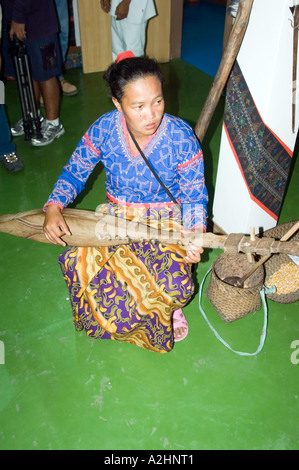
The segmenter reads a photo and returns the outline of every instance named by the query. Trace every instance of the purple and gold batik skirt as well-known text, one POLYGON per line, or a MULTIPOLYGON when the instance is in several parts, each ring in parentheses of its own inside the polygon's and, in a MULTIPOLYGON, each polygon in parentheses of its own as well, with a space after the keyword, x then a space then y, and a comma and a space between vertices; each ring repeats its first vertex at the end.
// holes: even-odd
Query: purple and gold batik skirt
MULTIPOLYGON (((160 353, 170 352, 173 347, 174 341, 172 322, 172 314, 176 309, 184 307, 194 295, 194 285, 192 279, 191 266, 184 261, 185 252, 176 245, 163 245, 159 243, 142 242, 133 244, 108 247, 82 247, 69 249, 58 259, 70 294, 74 325, 78 331, 85 329, 88 336, 98 339, 111 339, 131 343, 143 348, 160 353)), ((150 209, 150 219, 155 226, 163 228, 163 221, 175 221, 179 216, 173 208, 165 206, 150 209)), ((120 206, 109 202, 109 213, 111 214, 131 218, 137 216, 134 207, 130 206, 129 215, 127 205, 120 206)), ((140 220, 148 222, 149 213, 146 209, 140 220)))

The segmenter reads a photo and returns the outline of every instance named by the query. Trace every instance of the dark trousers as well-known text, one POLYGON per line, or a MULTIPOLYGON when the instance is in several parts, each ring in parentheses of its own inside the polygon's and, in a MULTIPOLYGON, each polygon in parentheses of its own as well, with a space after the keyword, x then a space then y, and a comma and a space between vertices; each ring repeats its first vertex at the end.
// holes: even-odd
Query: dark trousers
POLYGON ((0 104, 0 157, 6 154, 9 154, 15 152, 15 144, 13 144, 11 136, 11 133, 7 118, 4 104, 0 104))

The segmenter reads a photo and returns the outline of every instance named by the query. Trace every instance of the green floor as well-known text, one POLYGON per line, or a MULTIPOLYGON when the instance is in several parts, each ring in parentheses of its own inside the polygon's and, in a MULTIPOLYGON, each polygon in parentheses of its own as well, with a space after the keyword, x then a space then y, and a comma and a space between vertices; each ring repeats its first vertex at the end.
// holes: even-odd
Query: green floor
MULTIPOLYGON (((241 357, 226 349, 214 336, 199 311, 198 297, 185 309, 190 325, 190 335, 167 355, 151 353, 128 344, 89 340, 84 333, 76 333, 73 328, 68 294, 57 263, 60 248, 36 243, 1 234, 0 295, 0 345, 5 346, 5 365, 0 365, 0 449, 70 449, 135 450, 139 449, 177 451, 203 449, 299 449, 299 364, 292 363, 290 355, 298 359, 299 355, 291 347, 292 342, 299 339, 298 304, 282 305, 269 301, 269 324, 267 340, 263 351, 256 357, 241 357)), ((100 73, 84 75, 79 68, 68 72, 67 77, 77 85, 80 92, 77 97, 63 99, 61 113, 66 135, 51 145, 42 149, 33 148, 21 138, 16 139, 17 149, 25 164, 25 171, 12 175, 0 166, 1 190, 0 213, 13 213, 42 207, 60 171, 88 126, 101 114, 112 108, 100 73)), ((212 79, 178 59, 163 66, 167 81, 166 96, 168 112, 182 117, 194 126, 209 90, 212 79)), ((203 296, 203 306, 210 320, 224 338, 236 349, 252 352, 257 348, 263 321, 262 311, 227 326, 203 296)), ((204 143, 207 179, 212 203, 221 131, 222 102, 218 106, 204 143)), ((298 190, 299 164, 296 160, 279 222, 298 219, 299 195, 298 190)), ((104 198, 104 175, 99 170, 92 177, 83 196, 78 199, 77 207, 93 210, 104 198)), ((20 117, 15 83, 8 83, 6 87, 9 118, 13 122, 20 117)), ((198 282, 221 251, 207 251, 197 271, 198 282)))

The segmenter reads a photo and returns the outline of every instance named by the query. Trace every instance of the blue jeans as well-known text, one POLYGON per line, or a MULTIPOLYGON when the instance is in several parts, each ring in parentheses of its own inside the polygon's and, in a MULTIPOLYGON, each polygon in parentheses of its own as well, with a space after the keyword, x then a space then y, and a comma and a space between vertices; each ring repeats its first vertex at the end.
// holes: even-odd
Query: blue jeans
POLYGON ((16 149, 15 144, 12 143, 11 136, 10 128, 8 122, 5 110, 5 106, 2 104, 0 104, 0 157, 6 154, 14 153, 16 149))
MULTIPOLYGON (((61 50, 62 62, 65 63, 69 42, 69 17, 68 4, 67 0, 55 0, 58 17, 59 21, 60 29, 59 38, 61 50)), ((59 78, 63 78, 61 75, 59 78)))

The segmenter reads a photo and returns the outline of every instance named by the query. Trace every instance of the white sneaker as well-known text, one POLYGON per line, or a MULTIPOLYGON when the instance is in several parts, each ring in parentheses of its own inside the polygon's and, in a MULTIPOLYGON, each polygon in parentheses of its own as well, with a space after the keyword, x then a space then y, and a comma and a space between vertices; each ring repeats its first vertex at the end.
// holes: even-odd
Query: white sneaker
POLYGON ((48 145, 54 141, 55 139, 59 138, 65 134, 65 130, 61 123, 60 124, 56 126, 46 121, 44 126, 42 130, 42 136, 40 137, 33 137, 31 140, 31 144, 34 146, 44 146, 48 145))
MULTIPOLYGON (((24 128, 23 119, 21 119, 12 127, 11 128, 11 132, 12 136, 16 137, 21 136, 25 134, 24 128)), ((45 120, 43 116, 41 115, 40 118, 41 128, 42 130, 45 123, 45 120)))

